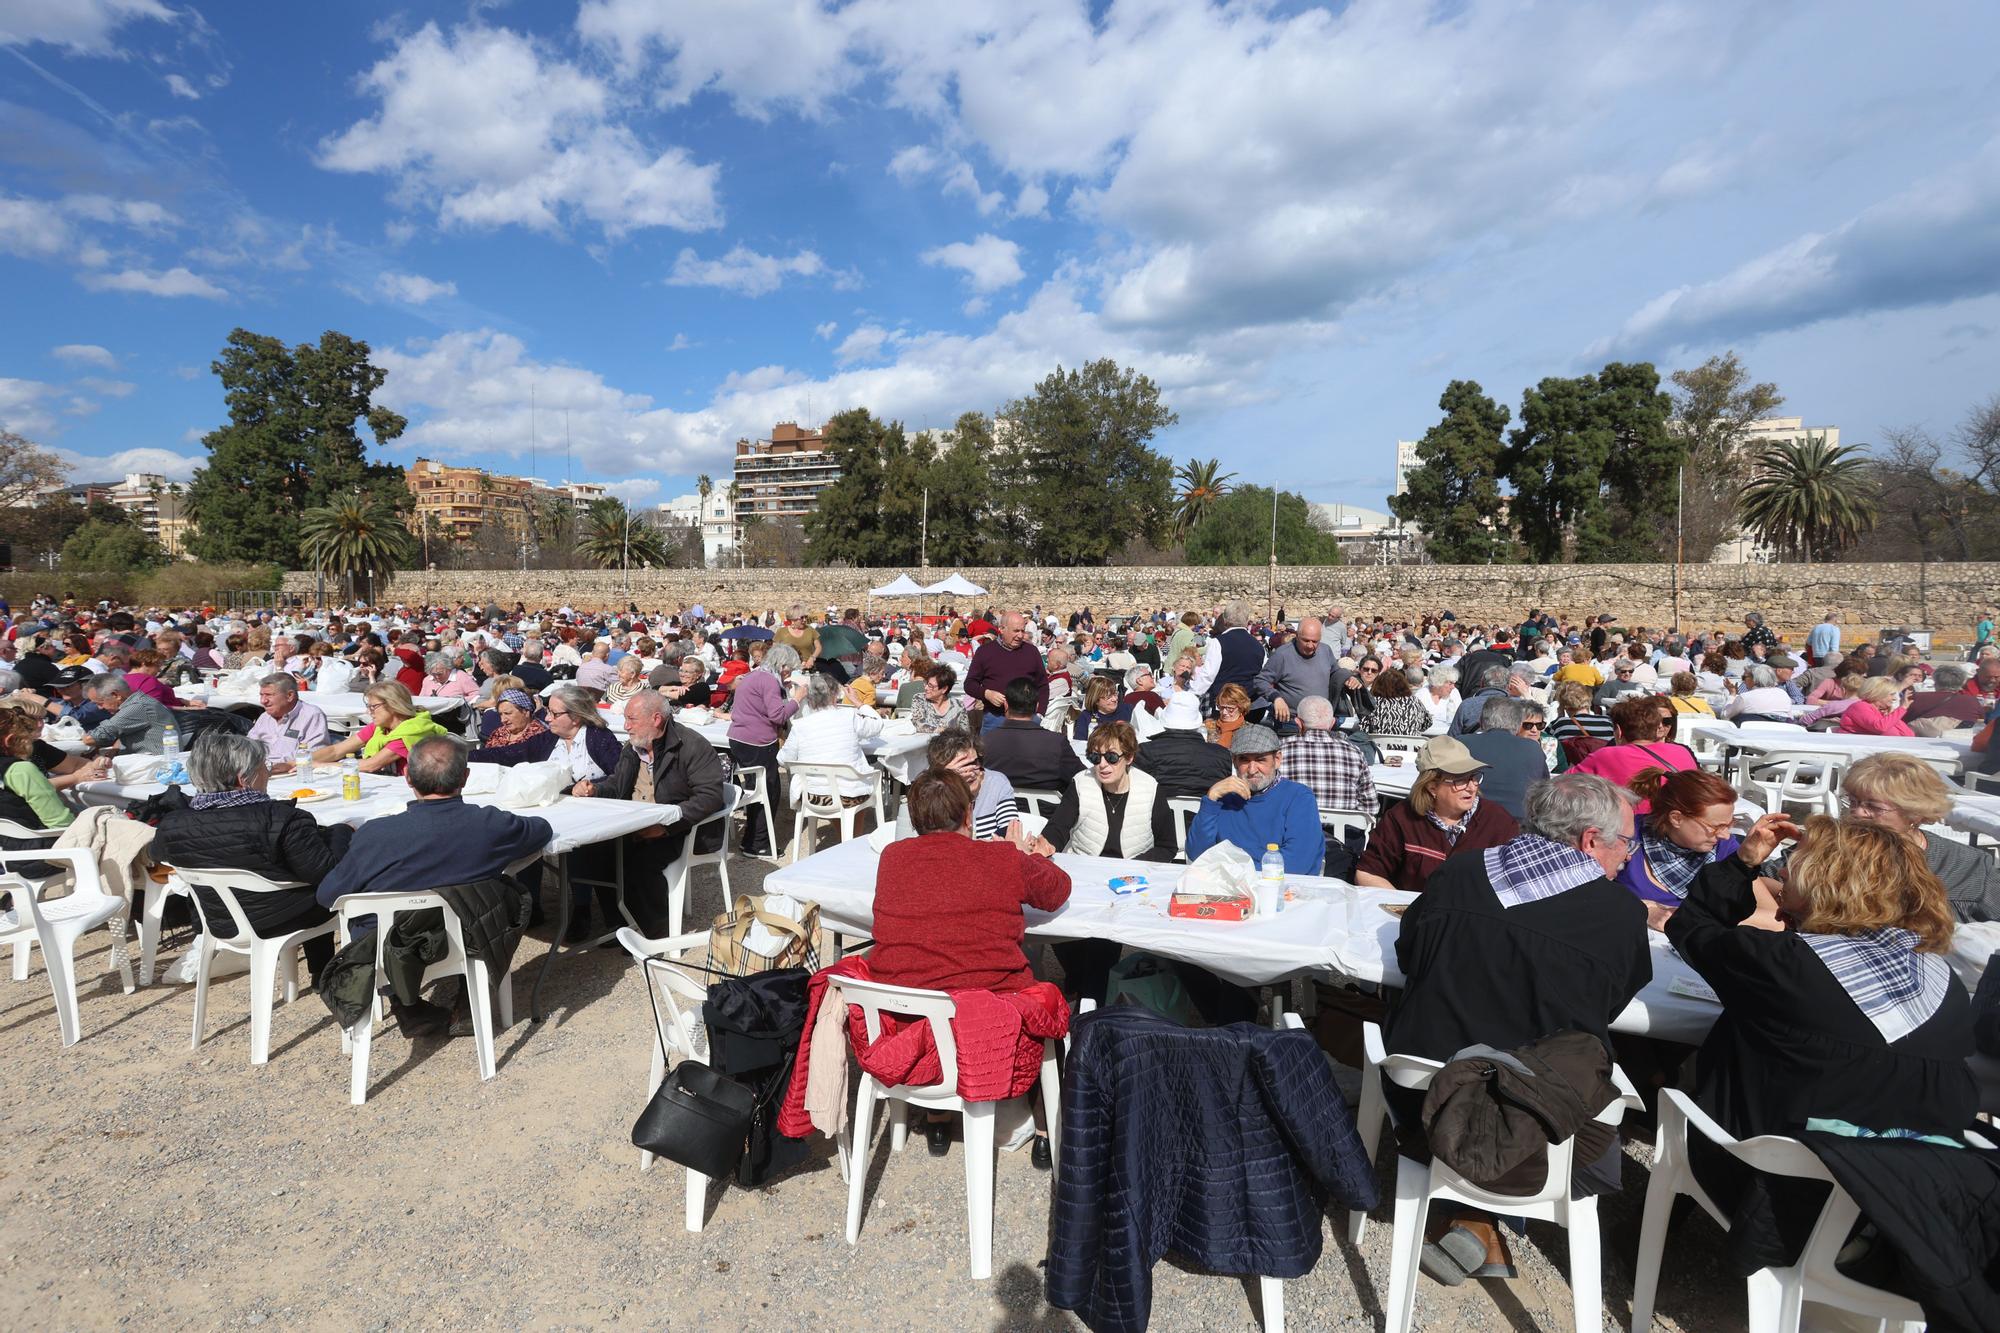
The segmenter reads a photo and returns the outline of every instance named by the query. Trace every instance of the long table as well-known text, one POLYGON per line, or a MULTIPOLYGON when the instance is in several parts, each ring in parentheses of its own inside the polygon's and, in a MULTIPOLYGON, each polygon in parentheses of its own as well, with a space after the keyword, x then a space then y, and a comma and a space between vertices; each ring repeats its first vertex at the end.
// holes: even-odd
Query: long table
MULTIPOLYGON (((369 716, 365 695, 358 691, 326 693, 306 689, 298 694, 300 700, 320 708, 330 723, 347 724, 365 722, 369 716)), ((248 694, 218 691, 206 686, 182 686, 176 693, 189 702, 199 701, 212 708, 260 707, 260 698, 254 693, 248 694)), ((447 711, 461 704, 472 706, 474 701, 454 697, 414 696, 415 704, 429 712, 447 711)))

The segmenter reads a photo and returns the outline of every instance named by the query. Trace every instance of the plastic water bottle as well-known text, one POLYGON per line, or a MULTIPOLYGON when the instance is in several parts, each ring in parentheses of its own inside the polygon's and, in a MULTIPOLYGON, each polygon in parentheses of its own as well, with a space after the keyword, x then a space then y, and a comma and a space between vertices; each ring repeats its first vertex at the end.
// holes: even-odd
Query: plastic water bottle
POLYGON ((168 769, 179 765, 181 752, 178 726, 170 719, 163 727, 162 742, 162 754, 168 762, 168 769))
POLYGON ((1284 860, 1278 843, 1268 843, 1261 861, 1259 885, 1259 915, 1274 915, 1282 912, 1285 875, 1284 860))
POLYGON ((301 784, 308 785, 314 780, 314 767, 312 747, 302 742, 297 749, 295 766, 298 779, 301 784))

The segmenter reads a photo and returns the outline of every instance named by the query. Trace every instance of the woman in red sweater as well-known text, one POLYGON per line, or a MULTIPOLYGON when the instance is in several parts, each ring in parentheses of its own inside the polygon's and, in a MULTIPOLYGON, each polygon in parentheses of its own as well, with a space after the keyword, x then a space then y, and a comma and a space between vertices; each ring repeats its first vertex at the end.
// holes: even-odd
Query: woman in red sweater
MULTIPOLYGON (((971 832, 972 794, 963 779, 950 769, 930 769, 913 780, 905 796, 917 836, 889 844, 880 857, 874 903, 874 946, 868 957, 873 981, 916 989, 1010 991, 1025 988, 1034 980, 1021 944, 1025 931, 1024 906, 1052 913, 1069 901, 1070 877, 1046 856, 1028 854, 1008 840, 975 841, 971 832)), ((934 1115, 926 1130, 932 1155, 948 1152, 950 1118, 934 1115)), ((1045 1136, 1034 1145, 1034 1164, 1047 1167, 1048 1153, 1045 1136)))

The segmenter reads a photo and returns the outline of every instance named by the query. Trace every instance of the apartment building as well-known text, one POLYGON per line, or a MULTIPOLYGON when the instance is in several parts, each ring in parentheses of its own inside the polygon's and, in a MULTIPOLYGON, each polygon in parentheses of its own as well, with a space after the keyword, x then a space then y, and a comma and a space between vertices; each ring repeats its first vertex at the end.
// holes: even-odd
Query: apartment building
POLYGON ((821 429, 806 429, 793 422, 778 423, 768 439, 737 441, 735 459, 735 520, 739 525, 749 520, 805 516, 813 509, 820 494, 840 477, 838 465, 824 447, 821 429))
POLYGON ((416 503, 410 522, 413 530, 422 531, 428 521, 433 531, 453 540, 469 539, 487 523, 498 523, 517 536, 525 532, 533 483, 528 479, 497 475, 477 468, 449 465, 419 457, 405 472, 406 483, 416 503))

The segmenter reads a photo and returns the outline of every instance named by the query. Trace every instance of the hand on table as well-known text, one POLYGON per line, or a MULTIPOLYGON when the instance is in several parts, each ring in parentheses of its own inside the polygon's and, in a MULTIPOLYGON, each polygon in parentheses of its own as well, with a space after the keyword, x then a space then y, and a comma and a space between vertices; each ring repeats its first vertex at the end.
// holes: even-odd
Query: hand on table
POLYGON ((273 776, 285 775, 296 771, 296 764, 289 761, 284 761, 268 765, 268 772, 273 776))
POLYGON ((594 782, 588 778, 575 783, 571 790, 571 795, 582 797, 593 797, 596 793, 594 782))
POLYGON ((1209 788, 1207 795, 1211 800, 1220 801, 1228 796, 1233 795, 1247 801, 1251 798, 1252 793, 1247 783, 1239 776, 1233 774, 1218 781, 1209 788))

